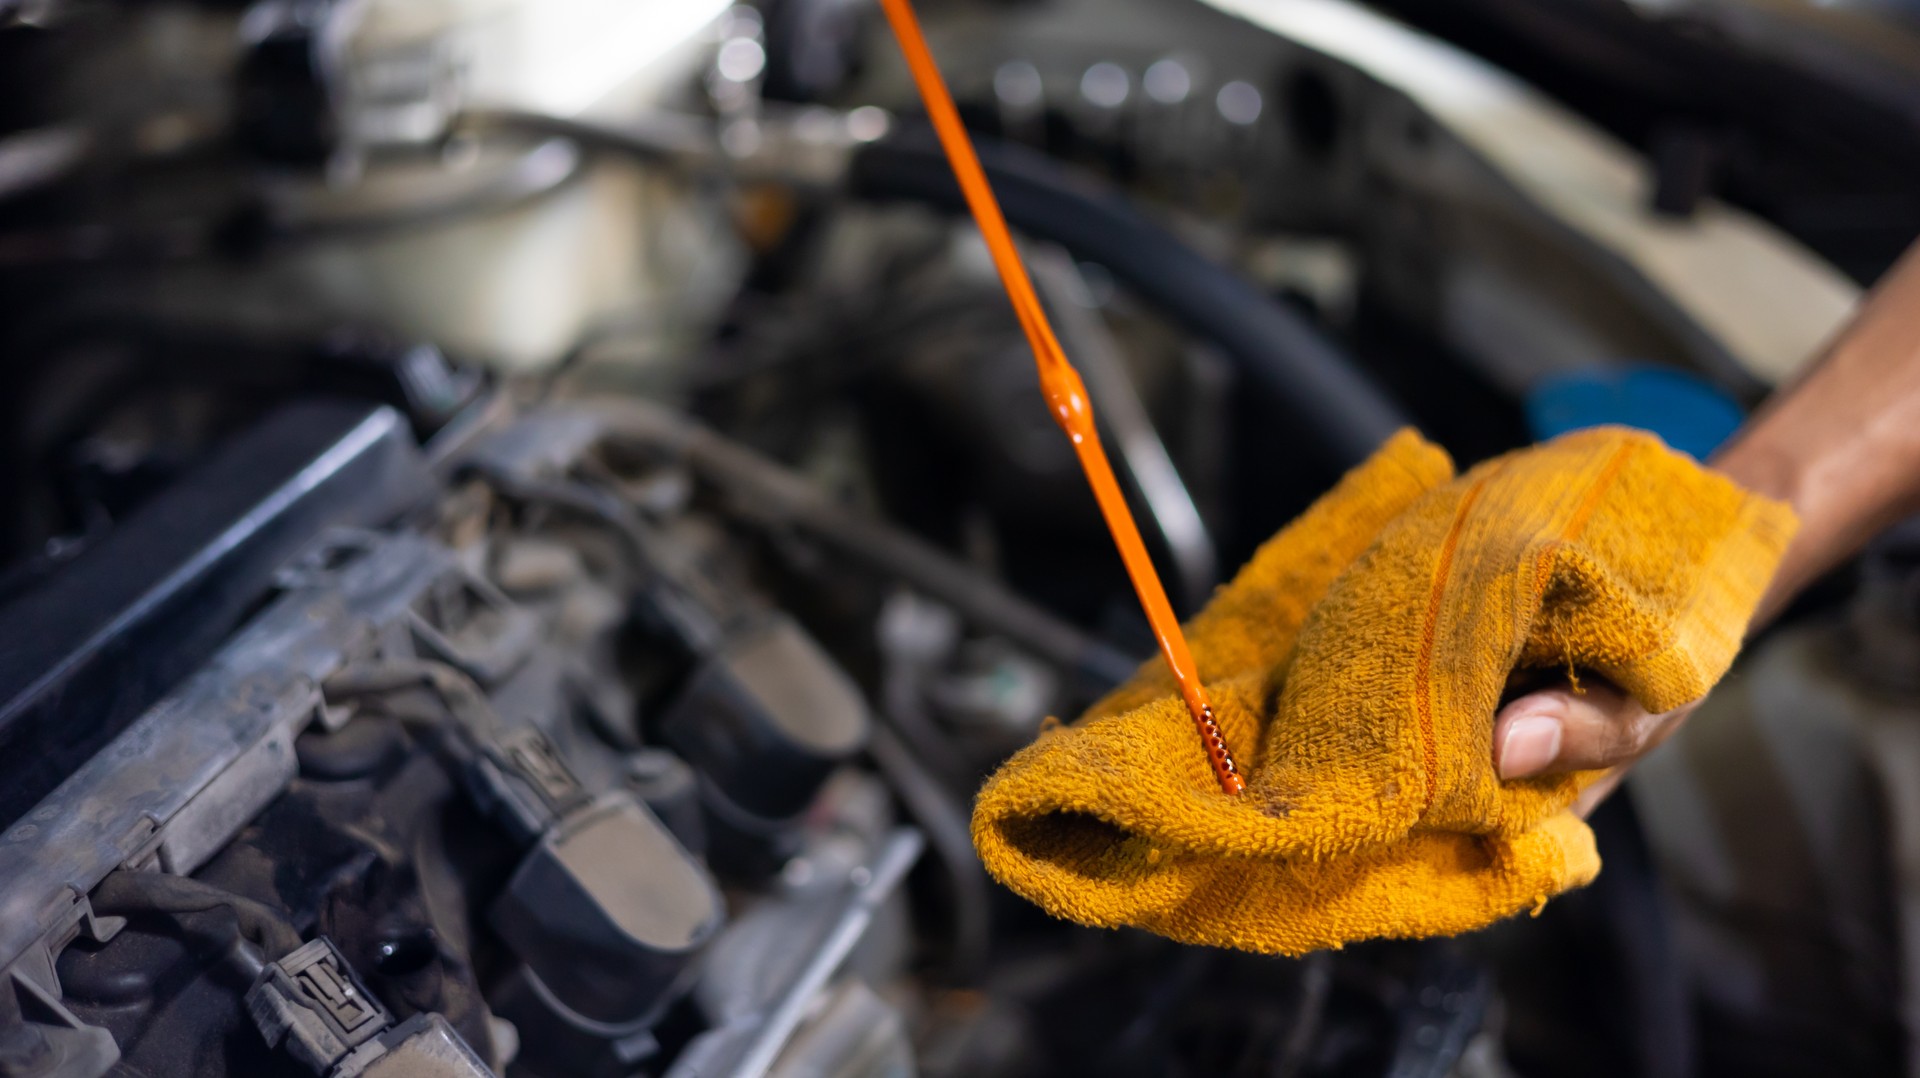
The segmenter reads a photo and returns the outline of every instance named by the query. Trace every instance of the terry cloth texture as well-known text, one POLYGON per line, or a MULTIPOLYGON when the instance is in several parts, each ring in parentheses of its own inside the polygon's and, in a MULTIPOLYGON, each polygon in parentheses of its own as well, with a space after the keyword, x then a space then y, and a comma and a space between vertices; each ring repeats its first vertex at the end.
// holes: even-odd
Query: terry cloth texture
POLYGON ((1744 490, 1640 432, 1603 427, 1494 459, 1455 479, 1443 452, 1403 431, 1261 549, 1190 625, 1190 643, 1231 751, 1252 764, 1243 796, 1221 792, 1171 678, 1155 660, 1070 727, 1053 728, 1008 761, 980 792, 972 824, 975 843, 993 876, 1055 915, 1094 926, 1143 928, 1181 941, 1292 955, 1366 938, 1442 936, 1481 927, 1590 881, 1600 868, 1589 829, 1566 808, 1597 773, 1501 783, 1492 766, 1492 721, 1511 670, 1534 667, 1598 672, 1661 712, 1702 696, 1730 665, 1752 612, 1796 525, 1790 509, 1744 490))

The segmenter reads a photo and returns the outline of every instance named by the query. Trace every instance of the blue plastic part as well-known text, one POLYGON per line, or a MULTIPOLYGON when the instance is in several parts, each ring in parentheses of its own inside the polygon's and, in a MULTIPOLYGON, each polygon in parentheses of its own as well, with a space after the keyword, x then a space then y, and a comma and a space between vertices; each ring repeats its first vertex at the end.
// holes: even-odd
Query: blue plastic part
POLYGON ((1654 432, 1673 448, 1703 460, 1736 431, 1746 416, 1738 403, 1715 386, 1688 372, 1654 365, 1638 364, 1592 368, 1543 378, 1527 395, 1524 412, 1535 439, 1547 439, 1572 430, 1602 425, 1623 425, 1654 432))

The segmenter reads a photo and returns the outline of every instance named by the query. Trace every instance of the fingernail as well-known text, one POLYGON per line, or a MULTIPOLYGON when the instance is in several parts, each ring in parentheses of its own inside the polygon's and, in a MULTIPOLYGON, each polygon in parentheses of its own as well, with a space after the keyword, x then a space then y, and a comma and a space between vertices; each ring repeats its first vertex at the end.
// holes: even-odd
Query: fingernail
POLYGON ((1560 752, 1562 741, 1562 726, 1558 719, 1542 715, 1526 715, 1511 721, 1508 725, 1500 753, 1498 770, 1502 779, 1522 778, 1537 774, 1552 764, 1560 752))

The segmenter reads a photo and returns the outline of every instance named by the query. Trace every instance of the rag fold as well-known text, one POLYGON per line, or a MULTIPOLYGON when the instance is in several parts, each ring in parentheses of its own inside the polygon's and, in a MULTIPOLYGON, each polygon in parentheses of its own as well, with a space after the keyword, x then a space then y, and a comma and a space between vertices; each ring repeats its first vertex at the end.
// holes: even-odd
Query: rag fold
POLYGON ((1069 727, 1053 728, 1009 760, 980 792, 972 824, 975 843, 992 875, 1053 914, 1096 927, 1135 926, 1188 942, 1292 955, 1366 938, 1447 935, 1483 926, 1590 881, 1600 868, 1589 829, 1566 808, 1595 774, 1500 782, 1492 766, 1492 722, 1514 669, 1559 668, 1607 677, 1655 712, 1701 697, 1729 667, 1752 613, 1796 525, 1787 507, 1749 493, 1640 432, 1602 427, 1494 459, 1456 478, 1444 452, 1403 431, 1267 544, 1190 624, 1189 641, 1230 750, 1252 765, 1241 797, 1221 792, 1170 675, 1154 661, 1069 727))

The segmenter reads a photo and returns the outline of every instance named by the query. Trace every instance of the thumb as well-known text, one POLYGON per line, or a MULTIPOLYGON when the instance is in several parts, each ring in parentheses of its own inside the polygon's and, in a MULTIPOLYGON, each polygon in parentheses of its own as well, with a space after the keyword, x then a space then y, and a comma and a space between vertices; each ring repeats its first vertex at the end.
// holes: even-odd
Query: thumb
POLYGON ((1608 768, 1631 763, 1658 745, 1694 705, 1653 715, 1611 684, 1593 682, 1576 691, 1569 687, 1540 690, 1516 698, 1498 712, 1494 729, 1494 753, 1497 772, 1503 780, 1608 768))

